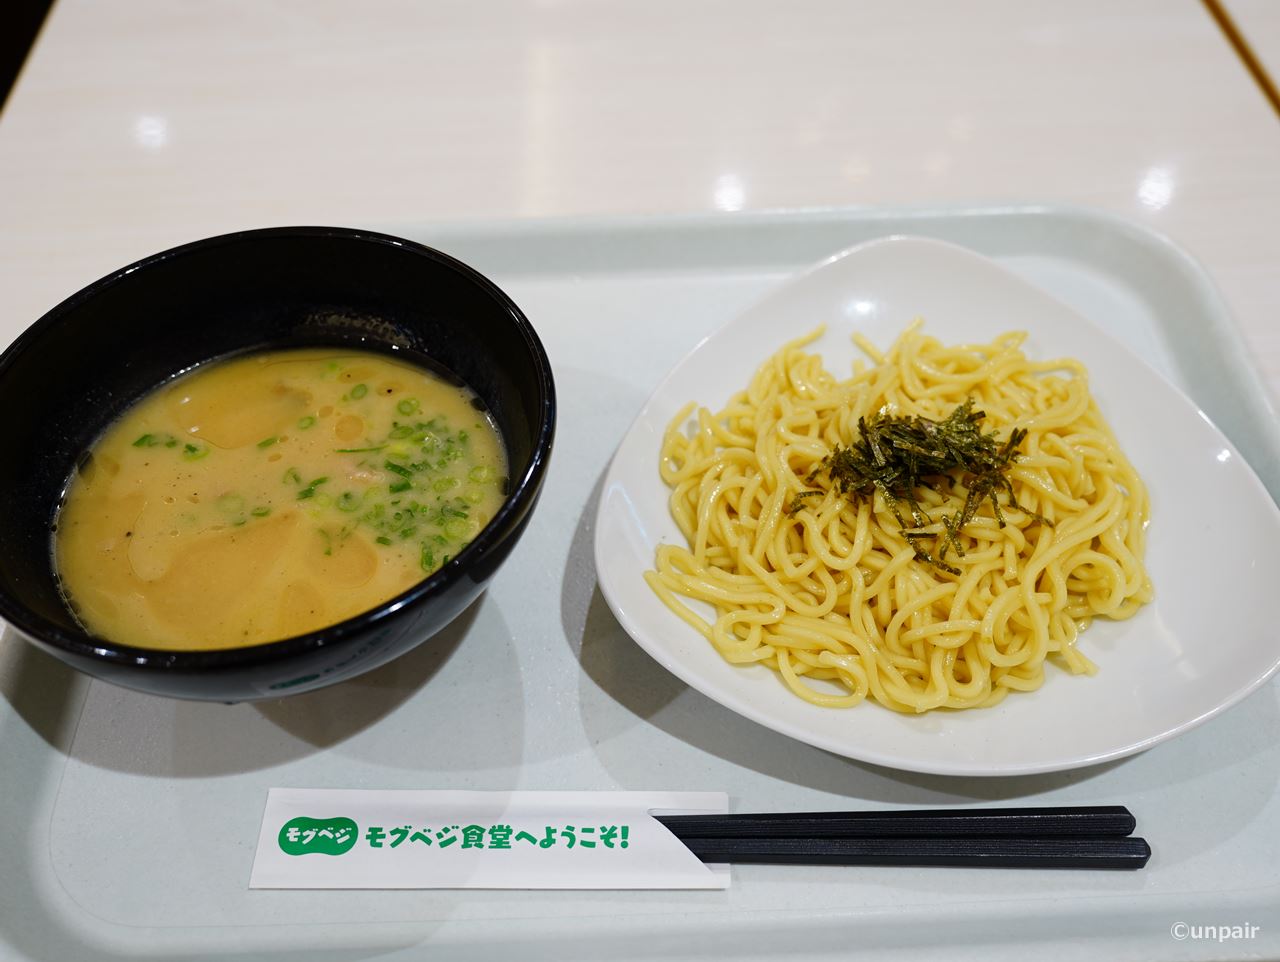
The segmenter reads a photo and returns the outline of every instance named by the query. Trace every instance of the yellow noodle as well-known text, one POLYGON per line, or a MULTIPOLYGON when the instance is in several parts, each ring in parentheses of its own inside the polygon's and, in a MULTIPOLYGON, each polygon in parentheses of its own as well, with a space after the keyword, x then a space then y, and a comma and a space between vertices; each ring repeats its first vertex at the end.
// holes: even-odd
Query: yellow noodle
MULTIPOLYGON (((921 332, 917 321, 884 354, 859 334, 853 340, 871 360, 856 362, 849 380, 838 381, 806 347, 823 329, 784 344, 718 414, 690 403, 673 419, 662 441, 660 472, 671 490, 670 509, 687 545, 662 545, 646 581, 672 610, 702 634, 731 664, 767 664, 797 696, 822 707, 848 707, 870 698, 893 710, 907 712, 992 706, 1012 691, 1031 691, 1042 685, 1046 660, 1072 673, 1093 674, 1096 666, 1076 648, 1077 637, 1095 617, 1127 618, 1153 597, 1143 558, 1149 507, 1146 490, 1090 396, 1086 369, 1075 360, 1030 361, 1023 352, 1024 332, 1005 333, 987 344, 944 345, 921 332), (834 447, 856 441, 858 420, 880 411, 942 419, 970 397, 987 414, 982 427, 1004 438, 1015 428, 1027 429, 1020 458, 1008 474, 1021 509, 1006 508, 1002 527, 987 502, 957 536, 965 556, 949 558, 958 575, 919 559, 883 500, 850 500, 829 489, 789 510, 796 495, 813 489, 807 478, 834 447), (717 614, 708 622, 680 599, 710 604, 717 614)), ((952 488, 917 492, 931 523, 912 532, 938 535, 943 514, 954 515, 968 492, 960 482, 952 488)))

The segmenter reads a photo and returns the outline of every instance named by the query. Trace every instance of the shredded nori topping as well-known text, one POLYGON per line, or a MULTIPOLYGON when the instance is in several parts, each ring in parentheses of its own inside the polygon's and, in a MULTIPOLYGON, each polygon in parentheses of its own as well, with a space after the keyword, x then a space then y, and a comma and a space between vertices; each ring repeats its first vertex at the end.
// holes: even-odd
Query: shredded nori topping
MULTIPOLYGON (((870 419, 859 418, 857 439, 847 447, 838 446, 807 476, 806 483, 813 484, 825 473, 836 492, 855 501, 880 493, 918 559, 957 575, 961 571, 944 560, 950 547, 962 558, 965 553, 956 535, 974 518, 984 500, 990 502, 1000 528, 1007 524, 997 494, 1002 490, 1007 496, 1006 506, 1023 511, 1044 524, 1052 522, 1019 506, 1006 472, 1019 457, 1017 449, 1028 434, 1025 428, 1014 429, 1002 443, 994 433, 983 433, 980 424, 986 412, 973 410, 973 399, 968 399, 943 420, 878 413, 870 419), (915 530, 935 523, 919 504, 916 493, 919 488, 935 489, 940 482, 952 486, 960 480, 967 490, 964 506, 952 515, 943 514, 940 520, 944 529, 936 555, 928 550, 928 536, 915 530), (899 506, 906 504, 912 522, 908 524, 899 506)), ((822 488, 799 493, 787 507, 790 514, 798 512, 806 499, 824 495, 822 488)))

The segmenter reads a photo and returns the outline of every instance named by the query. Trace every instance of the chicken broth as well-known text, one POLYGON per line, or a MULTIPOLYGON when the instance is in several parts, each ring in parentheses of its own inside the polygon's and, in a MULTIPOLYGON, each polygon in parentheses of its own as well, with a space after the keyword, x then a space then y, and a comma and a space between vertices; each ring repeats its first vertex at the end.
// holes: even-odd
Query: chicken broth
POLYGON ((167 384, 138 402, 104 433, 69 484, 54 536, 55 560, 66 598, 86 629, 105 639, 148 648, 195 650, 251 645, 304 633, 370 610, 434 572, 459 552, 493 516, 505 498, 507 464, 501 439, 472 392, 419 367, 374 353, 308 349, 260 353, 210 364, 167 384))

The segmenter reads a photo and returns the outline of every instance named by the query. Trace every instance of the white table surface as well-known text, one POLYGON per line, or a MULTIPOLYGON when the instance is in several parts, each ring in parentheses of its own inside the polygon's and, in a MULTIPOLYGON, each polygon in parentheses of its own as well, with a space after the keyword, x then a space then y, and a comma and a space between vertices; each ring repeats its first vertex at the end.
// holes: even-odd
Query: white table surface
POLYGON ((416 221, 972 201, 1055 201, 1102 207, 1165 231, 1201 258, 1223 289, 1274 392, 1280 393, 1280 124, 1197 0, 919 2, 910 4, 842 2, 530 0, 342 3, 337 0, 213 0, 205 2, 58 0, 0 122, 0 289, 5 293, 4 342, 73 289, 138 256, 211 233, 253 226, 302 222, 370 225, 416 221))
POLYGON ((0 345, 74 289, 139 256, 212 233, 270 224, 325 223, 372 226, 445 221, 867 205, 1015 202, 1073 203, 1109 210, 1165 232, 1201 259, 1219 284, 1274 395, 1280 385, 1280 123, 1197 0, 995 0, 890 4, 859 0, 782 4, 757 0, 609 2, 534 0, 342 3, 337 0, 211 0, 207 2, 59 0, 0 120, 0 345))
POLYGON ((1280 3, 1275 0, 1225 0, 1224 7, 1274 85, 1280 85, 1280 3))

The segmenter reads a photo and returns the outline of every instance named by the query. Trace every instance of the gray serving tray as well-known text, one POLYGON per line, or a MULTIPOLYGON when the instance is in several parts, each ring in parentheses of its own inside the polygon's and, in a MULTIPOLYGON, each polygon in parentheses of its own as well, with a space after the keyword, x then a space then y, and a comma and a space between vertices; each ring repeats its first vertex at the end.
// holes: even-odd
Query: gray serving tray
MULTIPOLYGON (((905 958, 1213 959, 1280 957, 1280 688, 1273 682, 1221 717, 1134 758, 1070 773, 999 779, 959 779, 897 772, 835 757, 755 725, 684 686, 648 658, 618 627, 595 586, 591 531, 600 480, 613 448, 654 385, 697 341, 785 276, 852 243, 896 232, 943 238, 985 253, 1112 330, 1190 394, 1254 465, 1274 497, 1280 497, 1280 439, 1274 405, 1250 366, 1224 304, 1203 271, 1171 242, 1122 220, 1079 210, 1023 208, 796 212, 705 217, 441 226, 371 225, 448 250, 496 279, 529 314, 554 361, 561 406, 559 434, 544 496, 526 535, 484 598, 439 637, 391 665, 342 686, 273 703, 227 706, 174 702, 90 682, 5 633, 0 657, 0 959, 190 959, 547 959, 848 958, 856 952, 905 958), (1127 804, 1156 853, 1140 873, 739 866, 726 892, 250 891, 247 885, 266 790, 270 787, 725 790, 739 811, 1017 804, 1127 804), (1257 927, 1244 939, 1178 938, 1179 924, 1257 927)), ((0 333, 7 343, 21 327, 10 320, 0 333)))

